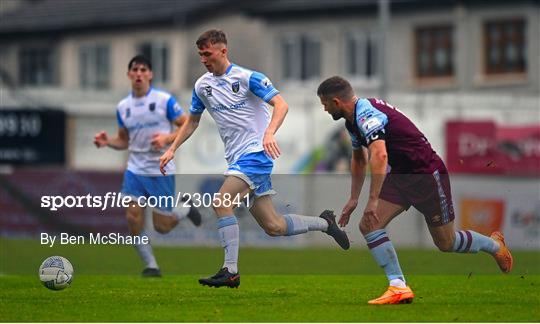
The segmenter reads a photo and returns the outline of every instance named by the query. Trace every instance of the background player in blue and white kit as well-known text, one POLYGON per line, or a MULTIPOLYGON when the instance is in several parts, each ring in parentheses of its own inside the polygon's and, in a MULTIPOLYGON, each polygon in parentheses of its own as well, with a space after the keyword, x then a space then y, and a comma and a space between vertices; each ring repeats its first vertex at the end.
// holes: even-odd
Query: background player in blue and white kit
MULTIPOLYGON (((209 30, 201 35, 196 42, 201 62, 209 71, 196 81, 193 92, 189 118, 186 124, 182 127, 170 148, 161 158, 161 168, 165 175, 167 163, 173 159, 175 150, 197 129, 202 113, 207 110, 215 121, 225 146, 225 157, 228 163, 227 177, 219 192, 222 198, 226 193, 232 197, 243 196, 247 192, 252 191, 256 198, 250 211, 260 225, 271 236, 295 235, 311 231, 323 231, 332 236, 342 248, 349 249, 349 241, 345 233, 336 226, 334 214, 330 211, 323 212, 320 217, 303 216, 293 214, 281 215, 276 212, 271 199, 273 192, 270 176, 273 166, 273 160, 280 155, 280 150, 274 135, 282 123, 288 110, 288 105, 266 76, 231 63, 228 59, 227 39, 221 30, 209 30), (267 103, 274 107, 273 114, 268 110, 267 103)), ((216 287, 224 286, 237 287, 240 283, 238 268, 239 229, 237 220, 233 213, 233 206, 227 206, 222 201, 215 201, 214 209, 218 217, 218 227, 221 243, 226 255, 222 269, 215 276, 198 280, 201 284, 216 287)))
MULTIPOLYGON (((128 65, 128 77, 131 81, 132 92, 118 104, 117 111, 118 132, 115 137, 109 138, 106 132, 102 131, 96 134, 94 140, 95 145, 99 148, 107 146, 119 150, 129 149, 128 167, 124 174, 122 193, 132 197, 134 202, 139 197, 146 197, 175 196, 174 162, 167 166, 167 171, 171 174, 166 177, 161 176, 159 169, 159 158, 166 148, 174 139, 176 134, 173 130, 173 125, 180 127, 187 119, 182 110, 173 96, 163 91, 155 89, 151 86, 152 74, 151 62, 146 58, 139 55, 131 59, 128 65)), ((196 226, 200 225, 201 217, 197 210, 193 207, 189 210, 173 210, 173 206, 167 205, 162 205, 153 209, 153 222, 155 230, 160 233, 167 233, 178 224, 179 220, 187 216, 196 226)), ((126 215, 131 235, 146 235, 144 229, 144 208, 134 203, 127 208, 126 215)), ((135 246, 145 265, 142 276, 160 276, 161 274, 150 244, 141 244, 135 246)))
POLYGON ((373 98, 357 98, 349 82, 338 76, 327 79, 320 84, 317 93, 325 109, 335 120, 346 119, 345 125, 351 136, 353 151, 351 162, 351 194, 349 200, 343 209, 339 222, 341 226, 347 225, 350 215, 356 208, 364 180, 366 167, 369 163, 371 174, 369 197, 359 227, 377 264, 383 268, 389 281, 389 289, 380 297, 369 301, 369 304, 387 304, 410 303, 414 297, 412 290, 407 285, 395 251, 385 229, 391 220, 412 206, 421 212, 424 216, 435 245, 444 252, 474 253, 481 251, 491 254, 503 272, 507 273, 511 271, 513 261, 512 256, 505 244, 503 233, 495 232, 489 237, 470 230, 454 231, 454 213, 448 172, 442 160, 435 152, 426 138, 410 120, 398 110, 382 100, 373 98))

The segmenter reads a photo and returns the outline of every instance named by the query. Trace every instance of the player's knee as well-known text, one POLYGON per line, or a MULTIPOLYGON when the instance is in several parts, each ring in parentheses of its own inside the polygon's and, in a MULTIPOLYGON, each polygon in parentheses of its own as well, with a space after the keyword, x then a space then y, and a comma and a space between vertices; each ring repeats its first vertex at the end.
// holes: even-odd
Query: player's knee
POLYGON ((363 236, 375 230, 372 225, 367 222, 363 216, 359 224, 359 229, 363 236))

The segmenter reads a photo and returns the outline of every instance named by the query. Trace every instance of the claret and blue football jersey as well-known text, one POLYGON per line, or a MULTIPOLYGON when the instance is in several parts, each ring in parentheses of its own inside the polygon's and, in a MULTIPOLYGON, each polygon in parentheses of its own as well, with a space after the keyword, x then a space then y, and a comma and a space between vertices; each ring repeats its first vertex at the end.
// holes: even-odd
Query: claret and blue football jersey
POLYGON ((402 113, 394 107, 382 100, 373 98, 360 99, 356 102, 354 115, 355 119, 355 125, 346 121, 346 127, 351 137, 353 149, 358 149, 362 146, 368 147, 374 141, 380 139, 386 139, 386 147, 388 154, 388 163, 391 167, 393 173, 430 173, 435 169, 438 164, 440 159, 432 148, 422 132, 402 113))

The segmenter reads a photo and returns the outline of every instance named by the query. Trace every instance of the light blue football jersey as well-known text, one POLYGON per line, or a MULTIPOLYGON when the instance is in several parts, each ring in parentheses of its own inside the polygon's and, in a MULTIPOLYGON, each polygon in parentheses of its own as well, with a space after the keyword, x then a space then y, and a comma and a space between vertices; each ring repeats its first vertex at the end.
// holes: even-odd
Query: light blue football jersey
POLYGON ((193 92, 190 113, 195 115, 200 114, 206 109, 215 121, 220 135, 225 147, 225 157, 229 165, 233 164, 243 155, 264 150, 262 144, 264 133, 269 124, 271 116, 267 104, 279 91, 274 88, 271 82, 264 74, 231 64, 223 75, 217 76, 209 72, 200 77, 195 84, 193 92))
MULTIPOLYGON (((156 133, 170 133, 173 128, 172 122, 184 113, 174 97, 170 94, 166 92, 152 88, 148 92, 144 97, 136 98, 131 94, 119 102, 117 109, 117 119, 119 127, 123 127, 127 129, 129 136, 129 156, 127 169, 135 174, 144 175, 159 175, 159 159, 166 149, 158 150, 153 149, 151 144, 152 136, 156 133)), ((175 165, 173 160, 165 168, 167 173, 171 174, 175 172, 175 165)))

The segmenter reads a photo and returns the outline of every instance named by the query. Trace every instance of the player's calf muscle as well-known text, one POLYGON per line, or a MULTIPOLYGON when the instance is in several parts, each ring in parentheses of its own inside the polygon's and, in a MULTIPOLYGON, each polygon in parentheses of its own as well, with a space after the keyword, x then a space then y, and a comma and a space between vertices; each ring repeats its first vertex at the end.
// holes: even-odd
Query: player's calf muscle
POLYGON ((455 237, 456 236, 446 236, 442 237, 441 235, 434 235, 433 238, 434 243, 441 252, 453 252, 453 248, 455 237))
POLYGON ((157 232, 161 234, 165 234, 169 232, 175 226, 173 226, 159 222, 158 223, 154 223, 154 228, 157 232))
POLYGON ((439 241, 435 240, 434 242, 438 249, 442 252, 453 252, 453 242, 445 241, 439 241))
POLYGON ((173 216, 169 216, 158 214, 154 214, 153 225, 154 223, 154 228, 157 232, 161 234, 165 234, 169 232, 178 224, 178 220, 177 218, 173 216))
POLYGON ((280 224, 279 222, 275 221, 269 221, 271 222, 266 222, 262 224, 264 230, 268 235, 273 236, 280 236, 284 235, 286 231, 285 228, 285 224, 280 224))

